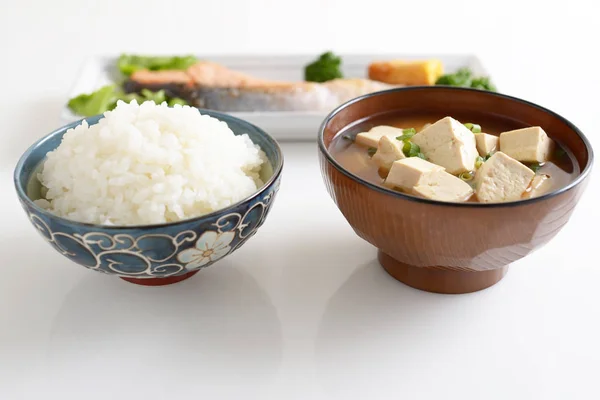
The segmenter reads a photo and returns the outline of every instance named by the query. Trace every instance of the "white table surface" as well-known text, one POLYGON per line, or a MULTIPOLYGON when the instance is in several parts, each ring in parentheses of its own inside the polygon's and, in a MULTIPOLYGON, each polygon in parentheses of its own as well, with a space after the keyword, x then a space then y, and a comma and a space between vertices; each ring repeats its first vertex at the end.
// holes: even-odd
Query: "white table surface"
POLYGON ((600 186, 595 175, 569 224, 549 245, 512 266, 506 278, 493 288, 471 295, 447 296, 419 292, 394 281, 376 264, 374 248, 356 237, 326 193, 319 173, 315 144, 284 144, 285 168, 280 194, 266 223, 248 245, 216 265, 180 284, 157 288, 140 287, 72 265, 47 245, 27 222, 14 193, 11 175, 18 156, 31 142, 57 126, 59 113, 79 66, 88 55, 122 52, 316 53, 330 48, 340 52, 474 52, 480 56, 504 92, 546 105, 575 122, 600 149, 598 30, 593 1, 545 2, 430 1, 408 6, 388 1, 351 2, 326 0, 280 1, 120 1, 2 1, 0 16, 0 71, 3 78, 0 114, 3 141, 0 147, 0 399, 399 399, 600 399, 597 379, 600 366, 600 266, 597 260, 600 186))

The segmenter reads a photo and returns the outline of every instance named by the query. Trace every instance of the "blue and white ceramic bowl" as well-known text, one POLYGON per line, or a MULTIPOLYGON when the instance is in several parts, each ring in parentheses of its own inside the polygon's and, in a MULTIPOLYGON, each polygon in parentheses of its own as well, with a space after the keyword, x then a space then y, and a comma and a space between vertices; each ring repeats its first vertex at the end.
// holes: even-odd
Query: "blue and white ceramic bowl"
MULTIPOLYGON (((248 198, 226 208, 201 217, 165 224, 121 227, 96 225, 77 222, 58 217, 34 204, 39 195, 40 183, 34 175, 47 153, 59 145, 65 132, 83 122, 78 121, 54 131, 31 146, 19 160, 14 173, 14 181, 19 199, 32 224, 48 243, 68 259, 88 268, 102 273, 116 275, 130 282, 152 286, 174 283, 190 277, 201 269, 210 265, 241 247, 257 230, 263 223, 272 205, 279 187, 283 163, 283 156, 280 148, 274 139, 258 127, 232 116, 211 111, 201 110, 202 114, 207 114, 227 123, 235 134, 247 133, 254 143, 258 144, 266 154, 272 171, 266 171, 270 176, 259 190, 248 198)), ((96 123, 104 116, 97 116, 85 119, 91 125, 96 123)))

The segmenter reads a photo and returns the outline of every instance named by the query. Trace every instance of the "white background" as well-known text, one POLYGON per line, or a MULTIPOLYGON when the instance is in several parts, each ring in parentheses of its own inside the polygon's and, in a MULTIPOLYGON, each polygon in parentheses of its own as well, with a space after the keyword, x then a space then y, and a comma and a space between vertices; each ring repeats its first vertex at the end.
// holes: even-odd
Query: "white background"
POLYGON ((600 32, 593 0, 552 3, 548 1, 430 1, 426 2, 322 0, 186 1, 146 0, 126 1, 44 0, 12 2, 1 0, 0 36, 2 91, 0 98, 0 352, 0 399, 177 399, 181 398, 284 399, 598 399, 600 392, 596 383, 600 366, 600 266, 597 259, 600 188, 595 176, 570 223, 549 245, 512 266, 505 280, 491 289, 471 295, 447 296, 418 292, 392 280, 376 265, 374 249, 356 237, 326 194, 318 171, 315 144, 284 145, 286 164, 280 195, 266 224, 248 246, 184 283, 162 288, 139 287, 69 264, 35 233, 19 207, 10 179, 18 156, 35 139, 57 127, 61 107, 85 57, 97 54, 139 53, 316 54, 329 48, 341 53, 477 53, 504 92, 537 102, 568 117, 599 146, 600 32))

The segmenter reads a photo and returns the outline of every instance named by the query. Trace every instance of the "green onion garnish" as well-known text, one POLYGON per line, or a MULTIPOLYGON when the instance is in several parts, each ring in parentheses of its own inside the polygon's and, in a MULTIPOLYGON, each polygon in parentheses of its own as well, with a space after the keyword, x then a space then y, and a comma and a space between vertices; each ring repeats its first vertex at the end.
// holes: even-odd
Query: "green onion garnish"
POLYGON ((493 154, 493 152, 492 152, 483 157, 479 156, 477 157, 475 162, 475 166, 477 169, 481 167, 493 154))
POLYGON ((403 153, 408 157, 416 157, 421 152, 419 146, 409 141, 405 141, 404 144, 403 149, 403 153))
POLYGON ((556 150, 555 151, 555 156, 556 158, 560 158, 564 157, 567 153, 566 152, 563 148, 557 146, 556 150))
POLYGON ((422 158, 420 159, 426 160, 426 158, 424 154, 420 152, 417 154, 417 157, 422 158))
POLYGON ((475 168, 477 169, 481 167, 485 161, 483 157, 479 156, 476 159, 475 164, 475 168))
POLYGON ((396 137, 397 140, 403 141, 407 140, 411 138, 416 134, 416 130, 413 128, 409 128, 407 129, 403 129, 403 134, 400 136, 396 137))
POLYGON ((368 149, 368 153, 371 158, 377 151, 377 149, 372 147, 369 147, 368 149))
POLYGON ((468 172, 464 172, 459 175, 459 178, 463 180, 464 181, 469 181, 473 179, 474 177, 472 173, 467 171, 468 172))
POLYGON ((466 123, 463 125, 474 133, 481 133, 482 131, 481 126, 478 124, 470 123, 466 123))
POLYGON ((541 167, 541 164, 539 163, 532 163, 527 165, 533 172, 537 173, 541 167))

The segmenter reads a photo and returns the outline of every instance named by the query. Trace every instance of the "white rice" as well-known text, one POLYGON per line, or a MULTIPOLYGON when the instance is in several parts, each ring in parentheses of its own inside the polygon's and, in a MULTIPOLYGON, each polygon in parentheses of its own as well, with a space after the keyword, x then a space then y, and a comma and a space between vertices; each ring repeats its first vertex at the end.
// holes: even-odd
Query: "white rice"
POLYGON ((236 136, 225 122, 199 113, 197 109, 186 106, 169 107, 148 102, 138 105, 135 101, 130 104, 120 102, 115 110, 107 113, 97 124, 90 126, 86 122, 66 132, 59 147, 48 153, 39 177, 45 198, 35 202, 58 216, 78 221, 106 225, 140 225, 170 222, 196 217, 224 208, 254 193, 263 183, 258 176, 265 159, 264 153, 245 135, 236 136))

